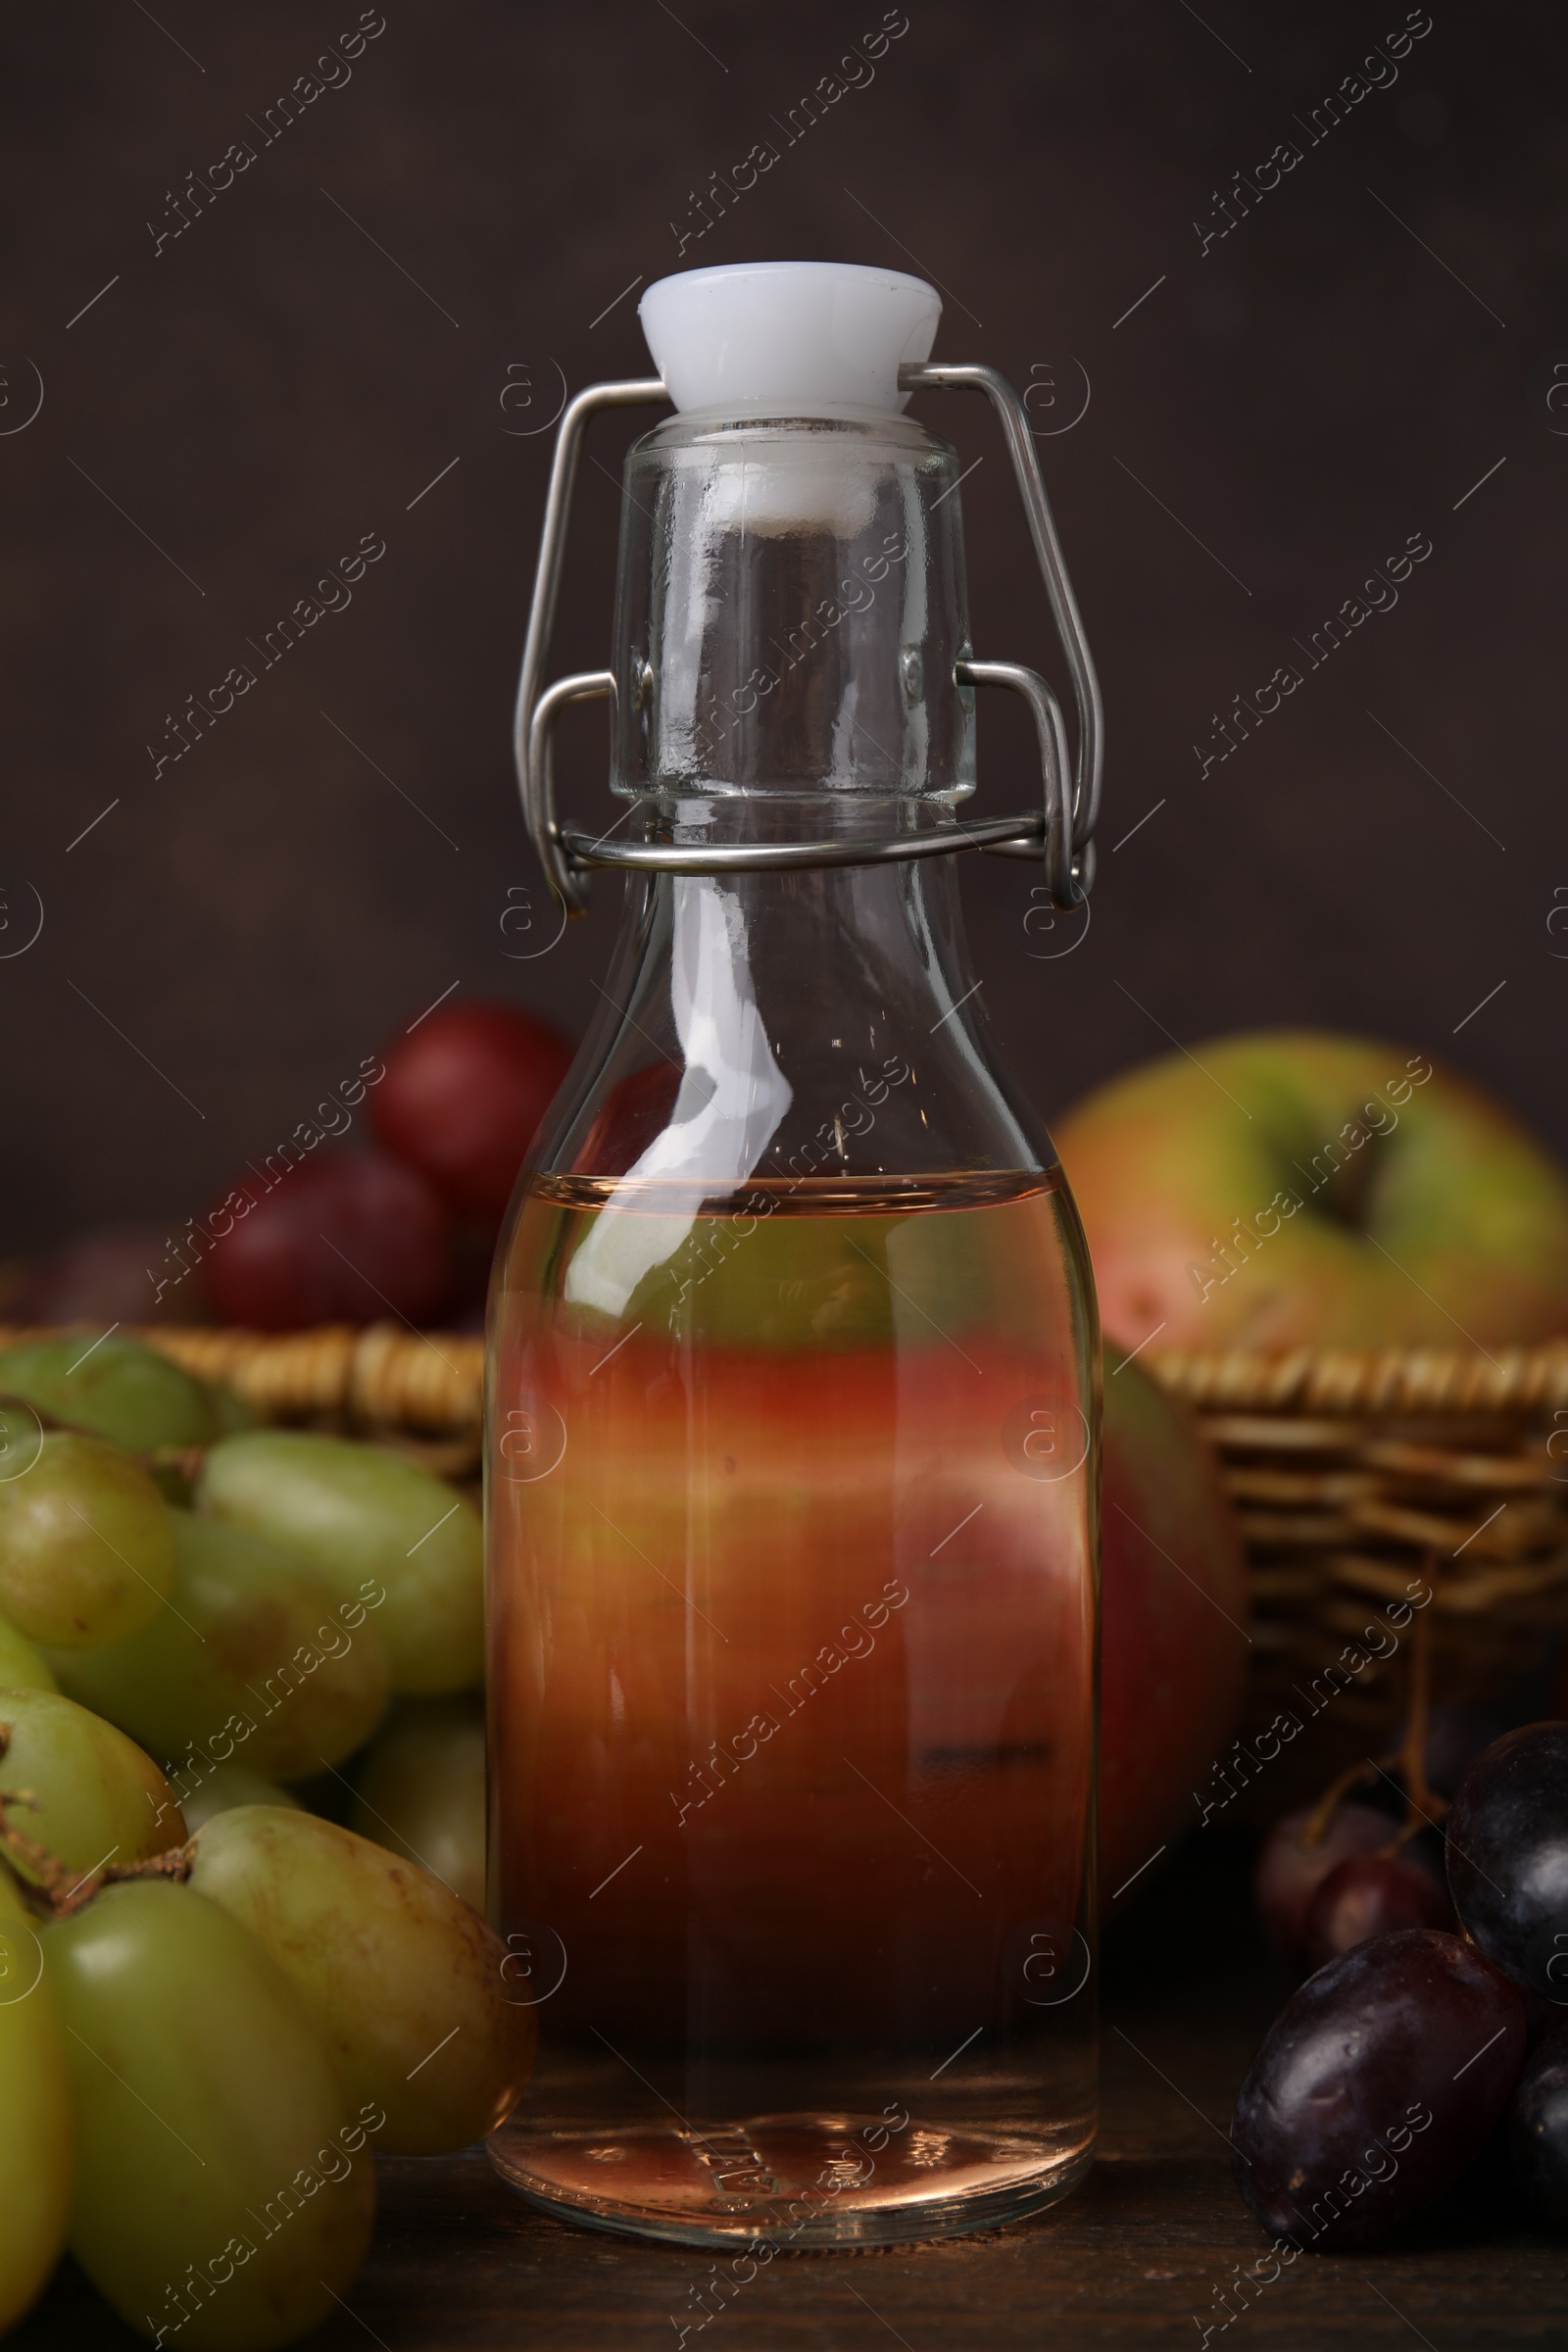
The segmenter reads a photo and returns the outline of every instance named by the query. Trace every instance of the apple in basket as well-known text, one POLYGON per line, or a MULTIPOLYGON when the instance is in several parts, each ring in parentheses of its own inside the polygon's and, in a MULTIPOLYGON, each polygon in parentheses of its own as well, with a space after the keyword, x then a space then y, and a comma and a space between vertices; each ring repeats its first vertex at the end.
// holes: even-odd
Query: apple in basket
POLYGON ((1242 1544, 1213 1454, 1189 1411, 1112 1347, 1104 1359, 1101 1781, 1102 1913, 1111 1925, 1156 1875, 1149 1866, 1197 1823, 1192 1790, 1208 1785, 1213 1762, 1224 1756, 1237 1727, 1249 1661, 1247 1579, 1242 1544))
POLYGON ((1472 1083, 1407 1048, 1319 1033, 1276 1031, 1221 1039, 1151 1063, 1113 1080, 1077 1105, 1053 1131, 1090 1242, 1104 1332, 1123 1347, 1269 1350, 1304 1346, 1521 1345, 1568 1331, 1568 1181, 1540 1144, 1507 1109, 1472 1083))

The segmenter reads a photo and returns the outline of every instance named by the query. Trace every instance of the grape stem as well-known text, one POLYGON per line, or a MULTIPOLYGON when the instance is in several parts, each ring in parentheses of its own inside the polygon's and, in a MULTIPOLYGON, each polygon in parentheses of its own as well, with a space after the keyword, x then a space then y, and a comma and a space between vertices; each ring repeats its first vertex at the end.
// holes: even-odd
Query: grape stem
POLYGON ((1424 1615, 1417 1620, 1411 1650, 1405 1735, 1398 1757, 1406 1797, 1406 1819, 1398 1837, 1388 1850, 1392 1853, 1416 1834, 1421 1826, 1441 1821, 1448 1810, 1448 1801, 1432 1789, 1425 1773, 1430 1706, 1430 1620, 1424 1615))
MULTIPOLYGON (((1405 1797, 1405 1820, 1382 1852, 1391 1858, 1425 1826, 1437 1826, 1448 1811, 1447 1801, 1432 1788, 1425 1770, 1430 1707, 1430 1622, 1424 1614, 1417 1620, 1411 1642, 1404 1736, 1398 1746, 1377 1758, 1368 1757, 1347 1769, 1330 1784, 1301 1834, 1300 1846, 1309 1851, 1322 1846, 1340 1804, 1350 1789, 1388 1772, 1398 1774, 1405 1797)), ((1428 1558, 1429 1583, 1436 1572, 1436 1555, 1428 1558)))
MULTIPOLYGON (((158 1878, 181 1883, 189 1877, 194 1861, 193 1841, 128 1865, 103 1864, 83 1876, 8 1819, 11 1806, 38 1811, 40 1801, 33 1789, 0 1790, 0 1864, 26 1904, 53 1919, 66 1918, 84 1907, 108 1884, 158 1878)), ((0 1758, 10 1747, 11 1726, 0 1724, 0 1758)))

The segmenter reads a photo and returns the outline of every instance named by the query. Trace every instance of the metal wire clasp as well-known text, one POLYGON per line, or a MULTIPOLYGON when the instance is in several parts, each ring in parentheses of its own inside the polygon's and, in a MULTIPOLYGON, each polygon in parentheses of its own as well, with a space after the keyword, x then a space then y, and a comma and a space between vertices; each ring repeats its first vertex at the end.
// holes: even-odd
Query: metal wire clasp
POLYGON ((514 715, 514 757, 525 824, 548 880, 571 914, 586 911, 588 875, 594 867, 616 866, 696 874, 877 862, 979 848, 1000 855, 1044 858, 1050 896, 1062 908, 1082 904, 1094 883, 1094 835, 1102 797, 1103 719, 1099 682, 1057 536, 1024 405, 1012 384, 988 366, 930 364, 901 368, 901 389, 979 389, 999 416, 1072 682, 1077 717, 1076 753, 1070 760, 1061 709, 1048 682, 1035 669, 1010 662, 960 661, 955 672, 959 685, 1004 687, 1024 697, 1035 720, 1044 784, 1041 810, 976 821, 955 818, 929 831, 854 840, 693 846, 648 842, 613 842, 560 823, 555 807, 552 749, 555 718, 571 702, 613 697, 615 679, 610 670, 579 673, 541 686, 557 607, 569 508, 586 425, 600 410, 659 403, 669 397, 661 378, 632 379, 587 387, 568 403, 558 429, 514 715))

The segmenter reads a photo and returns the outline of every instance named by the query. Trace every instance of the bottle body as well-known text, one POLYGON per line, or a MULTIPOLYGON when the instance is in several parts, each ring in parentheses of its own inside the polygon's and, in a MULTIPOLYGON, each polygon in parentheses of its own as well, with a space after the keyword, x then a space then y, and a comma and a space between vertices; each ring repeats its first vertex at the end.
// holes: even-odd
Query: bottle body
POLYGON ((497 2167, 531 2197, 577 2219, 698 2242, 882 2243, 1016 2217, 1070 2189, 1090 2161, 1095 2122, 1095 1703, 1098 1562, 1098 1337, 1082 1234, 1047 1141, 996 1075, 961 944, 952 858, 799 876, 660 879, 642 892, 592 1062, 519 1193, 492 1285, 488 1446, 492 1915, 511 1947, 509 1989, 540 2007, 540 2071, 521 2110, 491 2143, 497 2167))

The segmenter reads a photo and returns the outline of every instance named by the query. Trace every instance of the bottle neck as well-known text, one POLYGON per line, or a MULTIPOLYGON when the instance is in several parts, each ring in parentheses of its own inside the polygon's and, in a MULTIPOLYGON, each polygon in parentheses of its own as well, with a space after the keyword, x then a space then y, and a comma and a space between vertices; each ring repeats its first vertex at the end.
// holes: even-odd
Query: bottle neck
POLYGON ((612 788, 628 795, 786 798, 819 792, 846 799, 962 795, 973 789, 973 698, 956 672, 969 651, 956 453, 907 417, 866 419, 670 420, 634 447, 627 462, 613 651, 616 726, 612 788))
MULTIPOLYGON (((599 1021, 537 1165, 546 1172, 734 1193, 754 1178, 867 1180, 1042 1169, 1054 1162, 1048 1136, 999 1065, 964 933, 955 855, 870 864, 631 878, 620 947, 599 1021)), ((778 813, 767 804, 725 802, 724 827, 768 825, 778 813)), ((841 826, 888 830, 887 805, 834 811, 841 826)), ((685 801, 671 823, 697 821, 685 801)))

